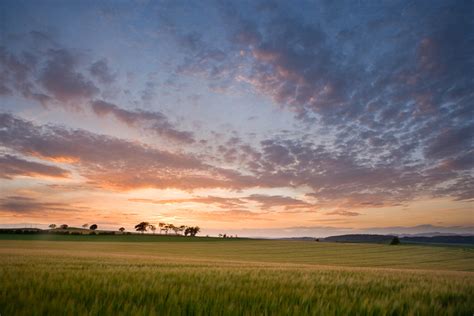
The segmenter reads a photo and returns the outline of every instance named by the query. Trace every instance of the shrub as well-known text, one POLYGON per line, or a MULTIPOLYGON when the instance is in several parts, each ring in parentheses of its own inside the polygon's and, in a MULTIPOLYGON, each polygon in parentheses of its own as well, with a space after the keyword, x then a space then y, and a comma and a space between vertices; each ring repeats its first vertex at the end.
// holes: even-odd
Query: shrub
POLYGON ((396 245, 400 244, 400 241, 398 237, 397 236, 393 237, 393 238, 390 243, 390 245, 396 245))

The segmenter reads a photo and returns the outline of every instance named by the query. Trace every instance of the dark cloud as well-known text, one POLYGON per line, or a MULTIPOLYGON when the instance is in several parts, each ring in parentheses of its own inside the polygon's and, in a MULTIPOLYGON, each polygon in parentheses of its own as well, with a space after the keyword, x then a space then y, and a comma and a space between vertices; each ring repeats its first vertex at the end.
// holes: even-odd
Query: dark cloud
POLYGON ((72 212, 77 212, 85 208, 81 207, 74 207, 70 205, 64 203, 48 202, 44 202, 39 200, 35 198, 26 197, 22 196, 8 196, 8 197, 0 199, 0 212, 9 214, 18 215, 39 215, 44 216, 54 214, 62 214, 66 216, 72 212))
POLYGON ((95 62, 89 67, 89 71, 91 75, 98 79, 99 82, 105 84, 109 84, 115 81, 116 77, 116 74, 114 74, 108 65, 108 63, 106 59, 102 59, 95 62))
POLYGON ((132 127, 136 127, 150 130, 159 135, 172 140, 186 143, 190 143, 194 142, 193 135, 191 132, 177 130, 168 120, 166 116, 159 112, 153 112, 140 110, 132 111, 122 109, 115 105, 101 100, 96 100, 91 103, 92 109, 98 116, 112 115, 120 121, 132 127))
MULTIPOLYGON (((145 129, 171 140, 191 144, 194 140, 192 132, 177 130, 165 115, 159 112, 139 110, 132 111, 120 108, 114 104, 99 100, 92 100, 101 90, 86 76, 81 71, 84 64, 76 51, 63 48, 47 48, 46 52, 33 50, 32 53, 13 53, 4 47, 0 47, 0 68, 3 72, 0 76, 3 80, 0 84, 0 95, 12 95, 16 92, 26 98, 36 101, 45 107, 53 104, 57 106, 81 108, 90 101, 93 112, 99 116, 112 115, 122 122, 135 128, 145 129)), ((112 71, 106 59, 100 59, 89 66, 88 70, 90 75, 103 85, 110 85, 116 80, 116 73, 112 71)), ((31 32, 35 42, 39 40, 52 44, 46 40, 47 35, 40 32, 31 32)), ((147 94, 151 94, 152 84, 150 77, 146 84, 147 94)))
POLYGON ((30 53, 25 52, 18 54, 11 53, 6 47, 0 46, 0 70, 1 72, 0 77, 1 81, 0 86, 0 95, 12 95, 17 92, 24 97, 39 100, 41 94, 36 91, 32 76, 38 61, 35 56, 30 53))
POLYGON ((342 210, 338 210, 336 211, 328 212, 325 214, 330 215, 348 216, 352 217, 353 216, 359 216, 360 214, 361 213, 350 211, 342 210))
POLYGON ((69 176, 69 171, 60 168, 55 166, 50 165, 26 160, 10 155, 0 156, 0 178, 7 179, 12 179, 17 176, 40 177, 47 177, 64 178, 69 176))
POLYGON ((341 207, 368 207, 394 205, 425 195, 440 194, 458 199, 471 196, 467 180, 472 178, 472 161, 469 157, 473 147, 474 110, 472 106, 474 80, 469 70, 474 67, 474 23, 471 17, 472 5, 471 1, 419 2, 408 6, 399 2, 368 5, 357 3, 314 3, 302 1, 298 8, 279 2, 269 10, 252 11, 248 5, 221 6, 222 15, 227 24, 227 42, 221 46, 222 54, 213 54, 217 48, 200 33, 177 35, 186 52, 185 68, 192 74, 205 75, 211 84, 231 80, 247 83, 262 95, 267 96, 279 105, 291 108, 300 120, 299 131, 306 128, 311 131, 305 137, 263 140, 258 148, 252 148, 251 160, 244 155, 244 144, 218 148, 225 162, 243 165, 251 171, 263 186, 309 186, 314 192, 309 194, 324 205, 333 201, 341 207), (317 134, 328 139, 323 146, 317 134), (456 189, 451 183, 464 182, 456 189), (344 17, 355 17, 350 21, 344 17))
POLYGON ((94 83, 87 78, 81 73, 77 69, 79 62, 78 57, 69 51, 64 49, 52 49, 47 52, 49 57, 45 67, 42 70, 39 80, 40 84, 51 94, 58 100, 64 102, 74 101, 91 98, 99 92, 99 88, 94 85, 94 83))
POLYGON ((308 187, 314 192, 307 194, 316 200, 314 207, 328 207, 332 206, 344 209, 351 208, 381 207, 391 205, 399 205, 421 196, 448 196, 455 199, 463 199, 469 196, 472 191, 466 183, 466 179, 472 179, 470 172, 472 164, 472 159, 467 150, 466 155, 455 156, 449 159, 437 160, 433 165, 426 161, 417 161, 407 165, 389 159, 377 163, 349 151, 337 151, 330 147, 313 144, 302 139, 290 139, 281 137, 263 141, 262 150, 264 154, 246 166, 258 177, 258 181, 263 185, 273 186, 308 187), (282 157, 265 154, 269 147, 275 147, 282 153, 282 157), (464 178, 465 185, 454 185, 452 184, 464 178))
POLYGON ((434 137, 427 142, 425 153, 426 158, 440 158, 449 157, 453 155, 461 154, 470 149, 474 148, 474 125, 468 125, 455 128, 447 128, 441 131, 434 137))

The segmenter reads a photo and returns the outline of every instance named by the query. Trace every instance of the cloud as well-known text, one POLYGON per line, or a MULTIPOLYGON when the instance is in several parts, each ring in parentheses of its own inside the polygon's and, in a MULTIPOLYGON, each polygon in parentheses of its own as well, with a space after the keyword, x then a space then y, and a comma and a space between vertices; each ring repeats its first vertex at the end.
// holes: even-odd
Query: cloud
MULTIPOLYGON (((26 98, 36 101, 46 108, 50 105, 62 106, 69 110, 81 108, 90 103, 93 113, 100 117, 110 115, 131 127, 150 131, 169 140, 185 143, 194 143, 194 136, 192 132, 179 130, 171 123, 165 115, 157 111, 129 110, 121 108, 114 104, 98 99, 93 99, 99 94, 100 90, 91 79, 81 72, 84 65, 79 53, 69 49, 61 48, 49 48, 45 51, 34 49, 27 53, 13 53, 4 47, 0 47, 0 67, 2 71, 0 87, 0 95, 11 95, 17 93, 26 98)), ((106 59, 100 59, 89 66, 88 70, 90 75, 103 85, 110 85, 116 80, 116 74, 110 68, 106 59)), ((30 33, 35 42, 47 35, 34 33, 30 33)))
MULTIPOLYGON (((175 154, 140 144, 80 131, 41 126, 33 128, 31 139, 8 140, 8 145, 23 153, 51 160, 69 159, 90 182, 117 188, 154 187, 221 187, 230 189, 279 187, 304 188, 314 208, 335 207, 339 210, 399 205, 414 199, 427 196, 440 196, 463 200, 472 198, 473 97, 472 82, 472 24, 468 2, 434 3, 416 3, 407 7, 399 3, 368 6, 325 2, 318 4, 302 1, 298 10, 284 3, 269 6, 237 4, 220 7, 225 26, 214 42, 206 30, 195 28, 192 33, 180 33, 180 28, 171 28, 182 51, 169 63, 178 66, 174 77, 196 75, 207 80, 211 88, 227 86, 251 88, 280 107, 294 111, 296 118, 293 135, 282 133, 274 136, 248 140, 235 136, 230 142, 209 144, 217 149, 210 155, 204 148, 186 147, 195 154, 175 154), (190 159, 193 163, 177 165, 183 159, 190 159), (232 167, 228 169, 219 168, 218 164, 232 167), (344 19, 350 13, 355 19, 344 19)), ((0 90, 6 93, 22 88, 31 97, 48 103, 48 98, 85 99, 97 116, 112 116, 127 125, 152 131, 165 138, 191 144, 196 135, 171 125, 164 113, 126 109, 99 99, 93 82, 83 74, 76 55, 64 49, 48 50, 46 63, 36 62, 31 56, 2 52, 0 59, 9 79, 0 90), (30 88, 32 69, 37 69, 41 75, 60 73, 60 81, 48 86, 41 79, 45 92, 30 88)), ((87 68, 97 84, 112 80, 114 73, 104 59, 87 68)), ((253 201, 270 208, 273 203, 304 203, 284 200, 293 197, 267 196, 253 201)), ((150 75, 147 85, 151 89, 156 80, 150 75)))
POLYGON ((340 154, 322 146, 292 139, 280 138, 265 142, 262 149, 264 154, 255 156, 252 164, 240 166, 243 172, 211 165, 210 161, 198 159, 194 154, 174 153, 134 142, 80 130, 75 130, 54 126, 39 126, 7 114, 0 114, 0 136, 1 145, 15 152, 49 161, 67 163, 92 185, 115 190, 127 190, 141 188, 175 188, 186 190, 201 188, 221 188, 233 190, 256 187, 267 188, 281 187, 308 188, 313 191, 306 194, 313 202, 308 202, 291 197, 272 195, 253 195, 233 200, 223 200, 213 196, 197 198, 187 202, 219 203, 234 208, 242 201, 256 202, 265 208, 280 206, 286 209, 356 208, 379 207, 399 205, 421 196, 446 196, 456 199, 468 199, 472 198, 471 177, 468 171, 458 168, 446 168, 450 165, 444 159, 436 166, 418 165, 401 166, 396 163, 373 164, 354 155, 340 154), (266 148, 270 144, 282 147, 293 162, 289 164, 265 154, 266 148))
POLYGON ((260 212, 259 214, 265 213, 267 214, 274 211, 280 213, 290 213, 313 212, 317 209, 317 205, 287 196, 275 195, 253 194, 246 196, 234 197, 204 196, 197 196, 189 198, 169 199, 158 200, 150 199, 141 199, 139 198, 129 199, 129 201, 139 203, 147 203, 164 205, 167 204, 175 205, 184 204, 199 204, 214 205, 219 208, 227 211, 236 209, 245 210, 250 208, 254 209, 255 207, 254 203, 257 203, 260 212))
POLYGON ((17 92, 24 97, 38 100, 40 102, 44 101, 45 97, 35 89, 34 80, 31 80, 37 64, 37 58, 29 52, 24 52, 17 55, 9 52, 7 48, 3 46, 0 46, 0 68, 1 72, 0 77, 1 81, 0 86, 0 95, 12 95, 17 92))
POLYGON ((198 188, 221 188, 238 189, 244 187, 257 185, 250 177, 241 175, 237 172, 211 166, 191 155, 170 152, 154 148, 138 142, 133 142, 104 135, 96 134, 81 130, 71 130, 66 128, 54 126, 38 126, 8 114, 0 114, 0 145, 22 154, 51 161, 68 163, 87 179, 90 184, 105 188, 117 190, 126 190, 142 188, 176 188, 184 190, 192 190, 198 188))
POLYGON ((359 216, 360 214, 361 213, 351 211, 341 210, 336 210, 338 211, 334 211, 325 213, 327 215, 332 215, 347 216, 351 216, 349 217, 355 216, 359 216))
POLYGON ((196 214, 196 218, 202 220, 223 222, 246 221, 272 221, 274 220, 270 217, 258 212, 255 212, 244 209, 231 209, 223 211, 205 212, 200 212, 196 214))
POLYGON ((45 67, 42 70, 39 80, 40 84, 59 101, 67 102, 90 98, 99 93, 99 88, 94 85, 92 81, 88 80, 84 75, 77 70, 77 67, 79 62, 77 56, 65 49, 50 49, 48 52, 48 60, 45 67))
POLYGON ((288 209, 303 208, 311 208, 315 206, 307 202, 301 200, 286 196, 276 195, 272 195, 254 194, 244 198, 244 199, 256 202, 260 204, 262 208, 267 209, 275 207, 283 207, 288 210, 288 209))
POLYGON ((249 202, 257 202, 260 206, 260 207, 266 211, 274 207, 284 207, 285 210, 309 208, 315 206, 310 203, 297 199, 285 196, 277 195, 271 195, 253 194, 248 196, 234 197, 231 198, 214 196, 198 197, 179 199, 153 200, 149 199, 130 199, 130 201, 143 203, 164 204, 178 204, 187 203, 210 204, 214 204, 219 207, 228 209, 243 208, 247 207, 249 202))
POLYGON ((299 122, 296 127, 302 136, 265 139, 251 151, 258 153, 246 158, 242 144, 219 149, 225 162, 244 165, 263 186, 310 187, 314 192, 308 195, 317 199, 320 207, 333 203, 339 207, 380 207, 400 204, 416 198, 441 194, 457 199, 469 198, 468 179, 472 179, 472 159, 468 159, 473 147, 474 112, 471 105, 473 97, 471 70, 473 62, 470 52, 474 46, 469 4, 465 2, 438 4, 417 3, 409 7, 398 4, 363 7, 359 5, 301 2, 301 10, 294 10, 283 3, 253 14, 246 5, 221 6, 221 14, 226 23, 226 39, 219 46, 223 54, 213 54, 217 48, 203 33, 177 34, 187 58, 178 72, 185 68, 192 74, 206 77, 211 87, 221 82, 246 83, 258 93, 269 98, 276 104, 294 111, 299 122), (355 17, 353 23, 344 18, 348 13, 355 17), (465 183, 457 189, 451 183, 465 183))
POLYGON ((177 130, 168 120, 166 116, 159 112, 153 112, 140 110, 132 111, 122 109, 115 105, 101 100, 96 100, 91 103, 92 109, 97 116, 113 115, 115 118, 131 127, 142 128, 150 130, 156 134, 164 137, 168 139, 180 142, 189 143, 194 142, 193 134, 190 132, 177 130))
POLYGON ((19 215, 40 215, 44 216, 48 214, 50 215, 54 213, 64 214, 66 216, 68 213, 81 211, 82 207, 73 207, 69 204, 52 202, 43 202, 33 198, 21 196, 8 196, 8 197, 0 199, 0 213, 7 213, 19 215))
POLYGON ((443 130, 433 138, 427 142, 425 149, 425 156, 428 158, 441 158, 448 157, 461 153, 474 147, 474 125, 468 125, 466 126, 462 126, 455 128, 447 128, 443 130))
POLYGON ((5 155, 0 157, 0 178, 7 179, 12 179, 17 176, 40 177, 67 178, 70 174, 70 172, 55 166, 30 161, 19 158, 15 156, 9 155, 5 155))
POLYGON ((233 208, 242 206, 244 202, 239 198, 228 198, 213 196, 209 196, 205 197, 197 197, 182 199, 167 199, 163 200, 141 199, 129 199, 130 201, 135 202, 145 203, 160 204, 175 204, 188 203, 211 204, 215 204, 223 208, 233 208))
POLYGON ((100 83, 105 84, 109 84, 115 81, 116 77, 116 74, 114 74, 108 65, 107 59, 100 59, 92 64, 89 68, 89 71, 91 75, 98 79, 100 83))
POLYGON ((306 195, 317 200, 311 203, 317 208, 336 206, 341 209, 354 208, 379 207, 400 205, 408 201, 424 196, 440 196, 441 192, 445 195, 455 199, 470 196, 467 185, 459 185, 457 189, 451 184, 461 179, 468 179, 472 178, 469 167, 472 160, 465 154, 452 159, 438 160, 432 165, 433 161, 415 161, 408 164, 402 164, 398 161, 388 159, 379 163, 363 158, 356 153, 335 150, 331 147, 313 144, 302 139, 277 137, 263 141, 262 150, 263 154, 249 166, 262 184, 277 186, 308 187, 313 190, 306 195), (266 154, 273 146, 285 154, 283 159, 266 154))

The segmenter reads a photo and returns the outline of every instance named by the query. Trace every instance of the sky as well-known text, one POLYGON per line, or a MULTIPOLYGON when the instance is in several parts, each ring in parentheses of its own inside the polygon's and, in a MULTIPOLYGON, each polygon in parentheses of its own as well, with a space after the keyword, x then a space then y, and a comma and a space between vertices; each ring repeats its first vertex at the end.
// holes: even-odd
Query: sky
POLYGON ((5 227, 31 226, 44 228, 51 223, 74 226, 95 223, 102 229, 132 228, 141 221, 201 226, 202 234, 215 235, 219 233, 269 237, 320 236, 357 232, 400 233, 474 233, 474 75, 474 2, 468 1, 145 1, 37 1, 0 1, 0 226, 5 227))

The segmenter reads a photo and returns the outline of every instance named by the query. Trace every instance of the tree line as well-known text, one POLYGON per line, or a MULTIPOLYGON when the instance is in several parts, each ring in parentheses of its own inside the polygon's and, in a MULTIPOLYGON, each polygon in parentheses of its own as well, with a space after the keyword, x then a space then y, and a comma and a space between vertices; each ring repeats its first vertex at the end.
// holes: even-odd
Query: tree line
MULTIPOLYGON (((50 229, 54 229, 58 228, 63 229, 68 229, 69 226, 66 224, 59 225, 59 227, 55 224, 50 224, 49 227, 50 229)), ((97 224, 93 224, 89 226, 89 224, 84 224, 81 226, 85 229, 89 229, 94 231, 95 230, 99 227, 98 226, 97 224)))
POLYGON ((177 226, 173 224, 166 223, 160 222, 158 226, 151 224, 148 222, 141 222, 135 226, 135 230, 142 233, 149 230, 155 235, 157 229, 159 229, 159 233, 165 232, 166 236, 170 232, 174 232, 175 235, 179 235, 184 234, 184 236, 190 236, 195 237, 200 231, 199 226, 187 226, 183 225, 177 226))
MULTIPOLYGON (((149 230, 154 234, 159 227, 159 232, 161 235, 164 231, 167 236, 169 232, 174 232, 175 235, 179 235, 184 234, 184 236, 190 236, 195 237, 200 231, 200 226, 187 226, 183 225, 177 226, 173 224, 163 223, 162 222, 158 224, 158 227, 148 222, 141 222, 134 227, 136 231, 143 233, 149 230)), ((67 224, 63 224, 58 226, 55 224, 50 224, 48 228, 53 229, 59 228, 62 229, 68 229, 69 226, 67 224)), ((89 224, 85 224, 81 227, 94 231, 98 228, 98 224, 93 224, 89 226, 89 224)), ((123 233, 125 231, 125 227, 120 227, 119 231, 123 233)))

